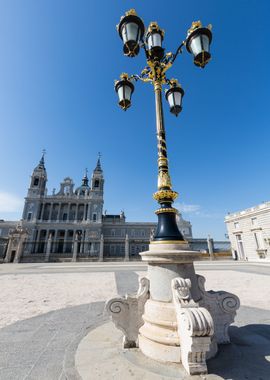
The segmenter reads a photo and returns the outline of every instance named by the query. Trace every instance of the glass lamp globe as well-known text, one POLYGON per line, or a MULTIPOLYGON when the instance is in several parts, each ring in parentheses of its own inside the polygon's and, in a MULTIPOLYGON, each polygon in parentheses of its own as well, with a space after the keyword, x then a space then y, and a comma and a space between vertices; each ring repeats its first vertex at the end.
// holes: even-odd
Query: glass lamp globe
POLYGON ((205 28, 202 25, 200 21, 196 21, 198 22, 193 22, 191 27, 188 32, 186 43, 186 47, 188 52, 193 54, 194 58, 194 64, 199 67, 204 68, 206 64, 210 61, 211 57, 210 50, 210 46, 212 39, 211 25, 205 28))
POLYGON ((134 90, 134 86, 130 80, 128 80, 128 76, 127 74, 123 74, 119 77, 121 78, 120 80, 115 82, 115 91, 116 91, 118 95, 119 101, 118 103, 121 108, 125 111, 131 106, 131 96, 134 90))
POLYGON ((123 41, 124 44, 123 49, 124 55, 130 57, 134 57, 138 54, 140 49, 139 42, 142 38, 144 34, 144 30, 145 30, 143 22, 137 15, 135 10, 132 9, 125 13, 125 16, 121 17, 120 23, 117 27, 120 37, 123 41))
POLYGON ((155 22, 151 22, 148 28, 147 34, 146 36, 146 40, 148 47, 148 51, 151 58, 159 60, 163 58, 164 54, 164 50, 162 47, 162 43, 164 36, 164 32, 163 30, 159 28, 158 24, 155 22))
POLYGON ((170 109, 170 112, 176 116, 182 111, 182 100, 184 95, 184 91, 176 80, 170 80, 171 88, 167 90, 166 91, 165 96, 167 101, 168 101, 170 109))

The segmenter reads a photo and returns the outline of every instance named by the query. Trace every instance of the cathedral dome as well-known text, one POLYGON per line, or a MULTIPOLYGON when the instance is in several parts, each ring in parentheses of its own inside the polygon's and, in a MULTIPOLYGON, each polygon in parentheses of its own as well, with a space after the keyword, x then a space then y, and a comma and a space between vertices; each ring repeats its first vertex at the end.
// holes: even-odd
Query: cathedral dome
POLYGON ((82 184, 75 190, 75 194, 79 196, 82 196, 89 195, 90 189, 89 185, 88 184, 89 180, 87 174, 87 169, 86 172, 82 180, 82 184))

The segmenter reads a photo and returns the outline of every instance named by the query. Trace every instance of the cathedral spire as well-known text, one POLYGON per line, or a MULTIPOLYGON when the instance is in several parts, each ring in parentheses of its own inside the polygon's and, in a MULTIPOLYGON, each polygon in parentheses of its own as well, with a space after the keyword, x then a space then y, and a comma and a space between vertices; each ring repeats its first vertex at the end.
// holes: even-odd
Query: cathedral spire
POLYGON ((44 159, 46 152, 46 151, 44 148, 42 151, 42 155, 40 161, 39 160, 39 165, 36 167, 39 169, 44 169, 45 171, 45 157, 44 159))
POLYGON ((96 166, 97 167, 93 170, 96 172, 102 172, 101 163, 100 161, 101 155, 100 151, 98 154, 98 158, 96 166))
POLYGON ((88 186, 89 179, 88 178, 88 170, 86 167, 85 172, 85 174, 83 178, 82 179, 82 186, 88 186))

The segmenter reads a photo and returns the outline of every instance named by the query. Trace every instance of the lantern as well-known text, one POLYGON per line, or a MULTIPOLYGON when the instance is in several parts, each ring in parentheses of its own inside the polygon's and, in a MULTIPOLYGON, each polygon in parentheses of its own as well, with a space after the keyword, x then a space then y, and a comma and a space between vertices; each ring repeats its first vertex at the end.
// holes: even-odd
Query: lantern
POLYGON ((125 112, 131 105, 131 96, 134 90, 134 86, 130 80, 128 78, 128 74, 124 73, 120 76, 120 80, 115 82, 115 91, 117 92, 119 100, 119 105, 125 112))
POLYGON ((123 41, 124 45, 123 50, 125 55, 129 57, 134 57, 138 54, 140 49, 139 45, 139 41, 143 38, 145 28, 143 22, 137 15, 135 10, 132 9, 125 13, 125 16, 121 17, 120 23, 117 27, 120 37, 123 41))
POLYGON ((205 28, 203 27, 200 21, 196 21, 198 22, 193 22, 191 27, 188 31, 188 34, 186 42, 186 47, 188 52, 193 54, 194 58, 194 64, 202 68, 204 68, 211 58, 210 49, 211 39, 212 41, 211 25, 205 28))
POLYGON ((174 114, 176 117, 181 112, 182 108, 182 100, 184 95, 184 91, 181 87, 177 80, 173 79, 170 82, 171 87, 167 90, 166 91, 165 97, 169 104, 170 108, 170 112, 174 114))
POLYGON ((163 30, 159 28, 158 24, 155 22, 151 22, 148 28, 147 34, 146 36, 146 40, 148 47, 148 51, 151 58, 160 60, 163 58, 164 54, 164 50, 162 47, 162 43, 164 36, 164 32, 163 30))

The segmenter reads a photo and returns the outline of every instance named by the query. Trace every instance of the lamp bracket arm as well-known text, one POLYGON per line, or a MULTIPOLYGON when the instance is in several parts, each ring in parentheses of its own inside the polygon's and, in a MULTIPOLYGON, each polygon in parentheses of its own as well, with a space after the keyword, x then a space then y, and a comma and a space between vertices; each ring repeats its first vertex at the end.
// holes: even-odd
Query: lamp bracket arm
POLYGON ((140 44, 140 47, 143 48, 145 53, 146 59, 147 61, 149 59, 149 55, 148 51, 146 47, 146 43, 142 40, 140 44))
POLYGON ((139 80, 145 82, 150 82, 151 80, 150 78, 142 76, 144 75, 139 75, 136 74, 132 75, 128 78, 131 80, 137 81, 139 80))
POLYGON ((186 41, 183 41, 177 49, 175 53, 174 53, 172 57, 171 62, 173 64, 178 55, 183 53, 182 49, 183 47, 186 43, 186 41))

